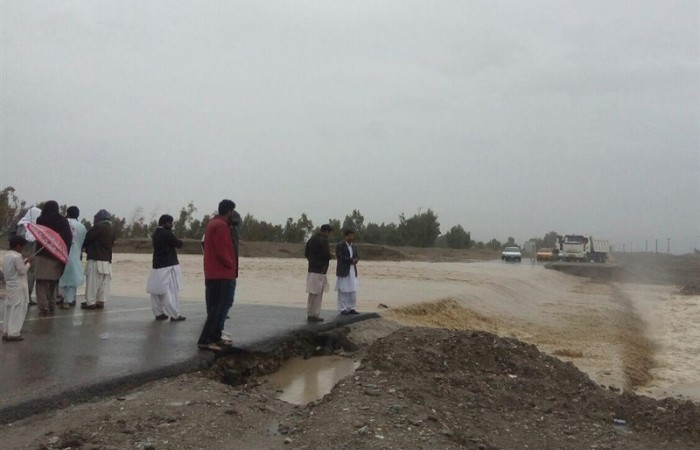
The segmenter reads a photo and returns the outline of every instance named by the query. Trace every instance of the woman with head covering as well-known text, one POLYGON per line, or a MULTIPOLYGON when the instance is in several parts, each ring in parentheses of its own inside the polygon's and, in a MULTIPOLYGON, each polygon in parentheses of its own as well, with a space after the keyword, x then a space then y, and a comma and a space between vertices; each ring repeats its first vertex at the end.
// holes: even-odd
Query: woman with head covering
POLYGON ((186 318, 179 314, 179 306, 178 293, 182 285, 182 279, 176 249, 183 247, 183 242, 176 237, 172 231, 173 217, 166 214, 159 217, 158 226, 152 236, 153 250, 152 269, 148 279, 146 289, 151 295, 152 310, 156 320, 182 321, 186 318))
POLYGON ((85 270, 86 282, 86 301, 81 304, 81 309, 103 309, 109 294, 111 279, 111 272, 112 250, 115 239, 115 235, 110 222, 111 214, 102 208, 94 217, 94 226, 87 232, 83 246, 87 254, 87 265, 85 270))
MULTIPOLYGON (((59 260, 44 248, 40 248, 34 260, 35 267, 36 289, 36 294, 37 300, 40 310, 40 315, 47 315, 54 312, 56 305, 56 300, 58 292, 58 281, 63 273, 65 264, 59 260)), ((59 213, 59 207, 56 201, 50 200, 45 203, 40 216, 37 219, 36 223, 47 227, 58 233, 69 249, 72 243, 72 235, 69 224, 66 218, 59 213)))

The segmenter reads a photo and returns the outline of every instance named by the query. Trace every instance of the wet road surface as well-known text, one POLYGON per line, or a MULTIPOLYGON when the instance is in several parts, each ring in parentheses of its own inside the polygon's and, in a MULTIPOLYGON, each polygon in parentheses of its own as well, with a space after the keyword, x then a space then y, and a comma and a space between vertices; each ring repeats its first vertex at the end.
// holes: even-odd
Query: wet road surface
MULTIPOLYGON (((214 357, 211 352, 200 350, 195 346, 206 316, 204 302, 181 302, 181 314, 188 318, 183 322, 155 321, 151 311, 149 300, 121 297, 112 297, 104 310, 83 310, 76 308, 57 310, 54 316, 38 317, 36 306, 30 307, 22 332, 25 340, 20 342, 0 342, 0 423, 5 423, 35 413, 83 401, 97 395, 105 395, 129 388, 147 381, 206 367, 214 357)), ((306 308, 241 304, 234 304, 225 330, 231 334, 236 347, 247 348, 285 336, 294 331, 309 328, 324 329, 370 316, 337 316, 337 312, 324 310, 321 315, 327 319, 322 325, 306 324, 306 308)))

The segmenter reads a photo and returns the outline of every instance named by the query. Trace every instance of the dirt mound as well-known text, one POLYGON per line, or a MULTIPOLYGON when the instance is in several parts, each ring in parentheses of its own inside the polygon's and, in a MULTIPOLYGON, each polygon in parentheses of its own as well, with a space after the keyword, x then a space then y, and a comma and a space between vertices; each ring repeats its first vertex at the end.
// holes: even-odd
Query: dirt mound
POLYGON ((572 365, 540 352, 535 346, 487 333, 427 328, 405 328, 371 345, 367 351, 361 368, 353 379, 343 383, 313 409, 311 416, 295 423, 294 443, 301 448, 457 448, 490 449, 504 448, 577 449, 615 448, 637 449, 660 448, 686 449, 695 448, 700 440, 700 405, 671 399, 660 401, 631 394, 622 395, 597 385, 572 365))
MULTIPOLYGON (((428 302, 406 306, 387 311, 383 315, 404 325, 411 326, 442 328, 457 330, 482 331, 492 332, 500 336, 515 337, 522 333, 513 324, 495 317, 486 316, 463 306, 457 300, 448 298, 433 302, 428 302)), ((635 312, 631 300, 618 289, 614 289, 615 300, 622 306, 622 313, 609 315, 615 322, 614 331, 616 336, 614 340, 620 347, 620 364, 623 372, 625 389, 633 390, 648 383, 651 378, 650 371, 654 364, 653 357, 655 346, 646 335, 643 323, 635 312)), ((566 348, 560 348, 552 351, 553 355, 568 358, 583 358, 583 351, 566 348)))
MULTIPOLYGON (((211 370, 162 380, 121 396, 73 406, 59 412, 37 416, 0 428, 2 448, 82 448, 108 450, 123 448, 178 449, 182 448, 349 449, 593 449, 697 449, 700 438, 700 404, 669 399, 661 401, 599 387, 575 367, 538 351, 535 346, 485 332, 424 328, 393 328, 397 325, 381 319, 351 326, 350 334, 343 328, 316 335, 303 333, 292 339, 274 342, 254 354, 235 350, 219 358, 211 370), (321 400, 299 407, 278 400, 276 387, 256 380, 257 375, 276 370, 281 360, 292 355, 345 354, 354 350, 356 334, 369 333, 383 336, 353 354, 363 362, 355 374, 343 380, 321 400)), ((319 380, 304 378, 304 383, 315 383, 319 380)), ((449 302, 440 310, 450 311, 449 302)))

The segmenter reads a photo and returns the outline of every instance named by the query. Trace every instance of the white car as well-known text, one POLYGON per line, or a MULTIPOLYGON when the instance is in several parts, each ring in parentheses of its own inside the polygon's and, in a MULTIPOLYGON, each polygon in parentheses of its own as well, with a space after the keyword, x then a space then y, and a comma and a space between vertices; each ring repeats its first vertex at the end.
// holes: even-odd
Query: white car
POLYGON ((521 250, 517 247, 507 247, 502 251, 501 258, 504 261, 515 261, 520 262, 522 257, 521 250))

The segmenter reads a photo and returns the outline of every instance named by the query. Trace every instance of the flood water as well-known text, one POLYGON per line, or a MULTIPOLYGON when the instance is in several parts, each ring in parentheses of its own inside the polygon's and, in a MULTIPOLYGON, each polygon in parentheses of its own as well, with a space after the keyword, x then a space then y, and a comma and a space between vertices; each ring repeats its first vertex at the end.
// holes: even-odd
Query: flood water
MULTIPOLYGON (((586 279, 548 270, 541 265, 505 263, 499 260, 477 262, 363 261, 362 290, 358 305, 362 312, 377 311, 379 303, 387 305, 393 310, 412 304, 454 299, 463 307, 487 317, 488 321, 476 323, 484 330, 524 340, 547 352, 566 350, 570 354, 584 354, 571 360, 597 383, 623 387, 626 380, 619 352, 625 348, 635 348, 620 341, 633 342, 636 338, 653 342, 651 358, 654 362, 650 370, 651 381, 635 392, 656 397, 683 395, 699 402, 700 364, 700 295, 679 296, 677 286, 628 283, 592 283, 586 279), (642 324, 633 330, 621 331, 620 322, 631 315, 642 324), (620 301, 615 292, 621 292, 626 301, 620 301)), ((287 293, 302 291, 307 271, 307 261, 302 258, 242 258, 241 263, 246 269, 246 280, 236 291, 236 303, 306 307, 306 297, 287 293)), ((113 296, 141 297, 151 265, 151 254, 115 254, 111 292, 113 296)), ((201 255, 179 255, 179 260, 185 280, 179 297, 184 301, 202 302, 202 284, 201 255)), ((473 322, 461 322, 461 317, 440 317, 437 323, 431 316, 416 316, 412 322, 400 322, 405 325, 451 327, 473 329, 473 322)), ((301 310, 298 319, 302 323, 306 314, 301 310)), ((651 266, 647 270, 654 272, 662 269, 651 266)))
POLYGON ((324 356, 305 359, 299 357, 291 359, 284 363, 279 371, 263 378, 279 388, 282 392, 278 398, 292 404, 302 405, 319 399, 328 394, 338 381, 352 374, 359 367, 360 363, 348 358, 337 356, 324 356))

